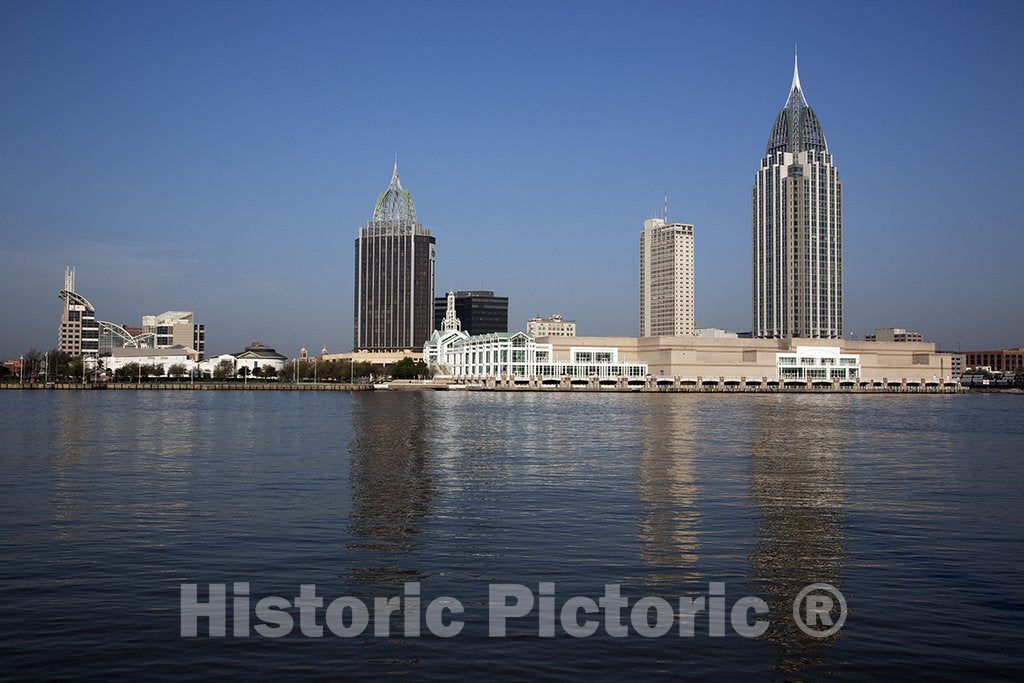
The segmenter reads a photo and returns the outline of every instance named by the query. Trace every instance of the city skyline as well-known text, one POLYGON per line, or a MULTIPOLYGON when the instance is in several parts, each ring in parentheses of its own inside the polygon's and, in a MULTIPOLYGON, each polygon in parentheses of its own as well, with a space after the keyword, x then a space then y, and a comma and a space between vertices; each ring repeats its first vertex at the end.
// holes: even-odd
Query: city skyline
MULTIPOLYGON (((582 19, 560 44, 546 40, 569 10, 529 5, 522 16, 497 8, 479 9, 454 29, 430 22, 450 46, 418 64, 408 58, 422 42, 333 71, 360 46, 328 47, 327 33, 313 32, 308 63, 295 33, 312 25, 349 26, 359 8, 311 8, 273 28, 265 10, 241 18, 253 36, 223 43, 207 34, 232 12, 185 7, 193 21, 159 26, 166 9, 11 7, 3 35, 12 107, 0 117, 6 131, 2 203, 4 319, 0 355, 15 356, 30 346, 49 347, 60 313, 53 282, 66 263, 78 265, 79 287, 110 321, 133 320, 136 311, 192 309, 209 326, 211 352, 233 350, 258 337, 291 354, 302 345, 344 350, 351 336, 351 234, 365 219, 367 193, 379 192, 379 176, 397 150, 444 251, 438 262, 437 290, 492 289, 510 295, 510 328, 521 328, 530 314, 557 311, 578 321, 583 334, 633 334, 637 327, 634 223, 669 194, 669 219, 698 224, 697 325, 743 331, 750 327, 750 153, 764 144, 765 119, 778 111, 792 56, 792 44, 758 45, 755 53, 716 43, 731 30, 753 36, 754 26, 730 25, 731 13, 653 5, 696 41, 692 61, 661 45, 672 33, 620 7, 582 19), (392 87, 423 98, 421 106, 390 109, 375 105, 358 117, 345 103, 373 101, 379 72, 396 74, 392 87), (473 63, 477 40, 466 27, 503 22, 538 48, 535 55, 502 39, 473 63), (176 54, 181 39, 199 47, 196 57, 176 54), (581 64, 575 56, 583 43, 598 45, 581 64), (682 114, 665 104, 700 100, 682 114), (213 54, 208 75, 193 66, 213 54), (221 55, 224 44, 240 48, 236 58, 221 55), (650 53, 631 56, 643 36, 650 53), (120 50, 139 52, 129 65, 120 50)), ((1020 140, 1011 132, 1022 102, 1020 80, 1011 67, 1021 60, 1006 14, 1021 15, 1020 7, 990 5, 949 27, 900 6, 886 28, 853 11, 833 8, 807 20, 813 26, 844 20, 850 35, 820 40, 799 36, 804 81, 813 83, 815 107, 828 126, 850 195, 845 208, 845 330, 859 336, 891 324, 914 329, 948 349, 1017 347, 1024 333, 1017 311, 1024 278, 1015 264, 1024 245, 1019 229, 1020 140), (963 119, 978 124, 968 143, 954 134, 963 119), (904 42, 899 34, 913 24, 917 33, 904 42)), ((757 33, 786 23, 751 5, 757 33)), ((396 29, 400 45, 423 17, 412 10, 396 29)))

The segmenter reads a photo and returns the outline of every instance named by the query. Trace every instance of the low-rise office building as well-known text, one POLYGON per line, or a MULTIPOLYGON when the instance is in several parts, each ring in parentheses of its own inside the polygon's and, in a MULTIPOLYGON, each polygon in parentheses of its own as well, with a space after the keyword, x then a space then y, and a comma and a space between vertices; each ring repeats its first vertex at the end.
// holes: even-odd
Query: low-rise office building
POLYGON ((406 350, 378 351, 356 350, 352 352, 327 354, 321 355, 318 360, 325 361, 343 361, 355 363, 365 363, 383 368, 399 362, 407 358, 416 361, 423 360, 422 350, 404 349, 406 350))
POLYGON ((969 368, 973 369, 988 368, 993 371, 1010 372, 1024 371, 1024 347, 1015 348, 993 351, 969 351, 963 353, 965 369, 969 368))
POLYGON ((566 320, 560 315, 556 314, 548 318, 543 318, 536 316, 528 320, 526 332, 533 336, 565 336, 572 337, 576 336, 576 321, 566 320))
POLYGON ((915 342, 921 342, 924 340, 922 334, 901 328, 891 327, 876 329, 874 333, 865 336, 865 341, 872 342, 887 342, 892 343, 915 342))
POLYGON ((112 349, 110 356, 100 358, 101 366, 112 372, 132 364, 161 366, 164 374, 168 374, 171 366, 179 364, 184 366, 187 372, 194 370, 199 359, 198 354, 193 348, 178 345, 160 349, 124 347, 112 349))
POLYGON ((268 366, 279 373, 287 361, 287 357, 279 353, 273 348, 261 342, 254 342, 238 353, 220 355, 204 359, 196 364, 197 370, 203 377, 212 377, 219 366, 224 362, 229 362, 233 369, 233 375, 237 375, 244 368, 250 376, 258 368, 262 370, 268 366))
POLYGON ((739 337, 738 333, 728 331, 720 328, 696 328, 694 331, 694 335, 698 337, 720 339, 729 338, 734 339, 739 337))
POLYGON ((194 312, 188 311, 168 311, 159 315, 142 317, 142 334, 154 335, 152 346, 159 349, 179 345, 193 348, 198 352, 201 360, 205 354, 205 327, 201 324, 196 324, 194 312))
POLYGON ((282 370, 286 361, 287 357, 279 353, 274 349, 261 342, 254 341, 241 352, 232 354, 236 362, 236 373, 243 368, 249 369, 250 373, 258 368, 262 369, 268 366, 278 372, 282 370))

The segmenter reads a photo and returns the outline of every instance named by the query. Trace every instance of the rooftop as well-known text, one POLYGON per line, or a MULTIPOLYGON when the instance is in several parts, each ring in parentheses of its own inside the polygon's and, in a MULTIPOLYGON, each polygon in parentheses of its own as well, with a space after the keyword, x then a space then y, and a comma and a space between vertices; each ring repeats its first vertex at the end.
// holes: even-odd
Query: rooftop
POLYGON ((779 152, 789 152, 796 153, 809 150, 827 152, 826 140, 818 118, 807 102, 800 83, 797 59, 795 54, 793 78, 790 91, 785 105, 776 118, 770 136, 766 153, 770 155, 779 152))

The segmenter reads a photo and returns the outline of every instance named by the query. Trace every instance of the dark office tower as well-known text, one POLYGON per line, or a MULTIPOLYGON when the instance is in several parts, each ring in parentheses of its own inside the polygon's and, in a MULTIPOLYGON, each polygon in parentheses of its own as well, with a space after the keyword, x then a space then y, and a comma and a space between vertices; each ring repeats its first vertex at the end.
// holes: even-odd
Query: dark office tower
POLYGON ((354 349, 367 351, 419 350, 432 333, 434 289, 435 239, 417 220, 415 207, 410 193, 400 185, 396 163, 390 184, 377 200, 371 221, 360 229, 355 245, 354 349))
POLYGON ((753 337, 841 338, 843 334, 842 188, 818 118, 805 99, 795 63, 792 86, 786 104, 775 120, 765 155, 761 161, 753 189, 753 337))
MULTIPOLYGON (((493 291, 456 291, 455 296, 455 312, 461 323, 461 329, 471 335, 478 335, 508 331, 508 297, 496 297, 493 291)), ((447 305, 447 297, 437 297, 434 303, 434 329, 441 331, 447 305)))

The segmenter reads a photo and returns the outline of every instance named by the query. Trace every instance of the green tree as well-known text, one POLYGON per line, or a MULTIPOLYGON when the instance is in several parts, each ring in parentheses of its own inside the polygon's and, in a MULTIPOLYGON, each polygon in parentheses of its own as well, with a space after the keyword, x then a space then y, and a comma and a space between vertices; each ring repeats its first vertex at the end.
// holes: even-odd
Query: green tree
POLYGON ((72 356, 66 352, 55 349, 52 349, 46 356, 49 377, 56 381, 65 380, 71 376, 69 365, 72 356))
POLYGON ((156 362, 149 362, 138 369, 144 380, 153 377, 162 377, 164 374, 164 367, 156 362))
POLYGON ((257 366, 252 369, 252 376, 253 376, 258 378, 263 377, 263 371, 262 367, 258 366, 257 366))
POLYGON ((223 380, 234 376, 235 371, 234 364, 232 361, 226 359, 219 362, 215 367, 213 373, 213 379, 223 380))
POLYGON ((74 381, 76 380, 80 382, 83 376, 83 359, 80 357, 71 357, 68 362, 66 368, 66 373, 63 379, 74 381))
POLYGON ((330 360, 321 363, 319 371, 319 376, 320 380, 337 381, 347 380, 348 375, 347 364, 340 360, 330 360))
POLYGON ((426 364, 422 361, 416 361, 408 357, 406 357, 389 367, 389 373, 393 379, 407 379, 422 378, 427 376, 428 372, 426 364))
POLYGON ((294 377, 295 369, 295 363, 292 361, 286 361, 283 366, 281 371, 279 373, 280 378, 284 381, 292 381, 294 377))
POLYGON ((171 365, 168 369, 168 375, 171 377, 179 378, 189 373, 188 372, 184 364, 180 363, 176 363, 171 365))
POLYGON ((353 381, 357 381, 364 382, 369 380, 374 375, 376 368, 372 363, 361 361, 353 363, 352 370, 351 369, 353 381))
POLYGON ((278 374, 277 370, 271 365, 264 365, 262 368, 262 373, 263 377, 268 378, 275 378, 278 374))
POLYGON ((114 377, 119 381, 134 381, 137 379, 140 369, 139 363, 129 363, 115 370, 114 377))
POLYGON ((22 363, 23 373, 26 380, 30 380, 41 371, 41 367, 43 354, 34 348, 32 348, 24 354, 22 358, 22 363))

